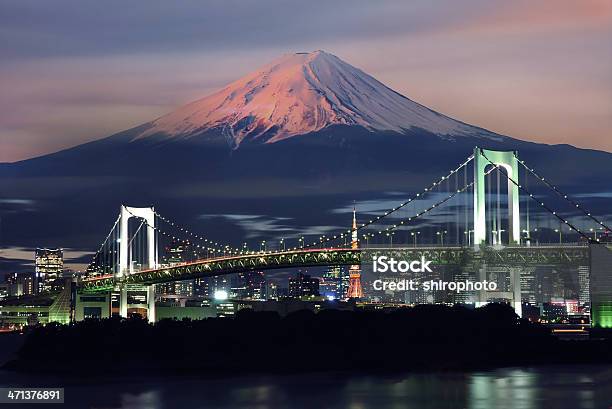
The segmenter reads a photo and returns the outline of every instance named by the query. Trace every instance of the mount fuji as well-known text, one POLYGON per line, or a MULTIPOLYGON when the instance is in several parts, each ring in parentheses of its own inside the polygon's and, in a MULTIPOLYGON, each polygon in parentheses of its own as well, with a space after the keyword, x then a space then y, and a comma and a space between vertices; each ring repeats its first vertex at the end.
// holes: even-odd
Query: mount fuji
POLYGON ((148 128, 133 139, 139 139, 161 134, 174 139, 194 138, 206 131, 218 131, 226 136, 229 145, 236 148, 243 143, 254 142, 275 143, 291 137, 320 131, 333 125, 360 126, 371 132, 386 131, 402 133, 417 128, 447 138, 474 136, 500 141, 503 137, 444 116, 397 93, 367 74, 331 54, 321 51, 309 53, 287 54, 258 70, 232 83, 215 93, 180 108, 150 123, 148 128))
MULTIPOLYGON (((319 51, 308 53, 287 54, 214 93, 142 125, 93 142, 21 162, 0 164, 1 246, 59 246, 91 250, 107 232, 121 203, 137 206, 154 205, 162 213, 173 217, 175 221, 220 241, 299 234, 307 227, 320 233, 341 224, 337 213, 355 200, 363 202, 383 201, 388 209, 406 195, 419 190, 463 161, 478 146, 491 149, 513 150, 566 191, 588 195, 594 213, 606 202, 591 196, 592 192, 609 192, 612 158, 610 153, 577 148, 567 145, 544 145, 512 138, 442 115, 398 93, 357 68, 328 53, 319 51)), ((350 205, 346 214, 339 217, 350 223, 350 205)))

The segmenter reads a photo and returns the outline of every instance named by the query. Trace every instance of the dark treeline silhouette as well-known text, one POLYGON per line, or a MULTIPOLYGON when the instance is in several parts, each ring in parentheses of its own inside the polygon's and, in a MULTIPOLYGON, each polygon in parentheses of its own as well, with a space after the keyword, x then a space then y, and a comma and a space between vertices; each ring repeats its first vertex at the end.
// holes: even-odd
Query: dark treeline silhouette
POLYGON ((605 339, 578 341, 558 340, 546 327, 519 319, 510 307, 499 304, 491 304, 475 310, 458 307, 425 305, 388 312, 323 310, 317 314, 306 310, 293 313, 283 318, 274 313, 241 310, 234 319, 220 318, 192 321, 163 320, 153 325, 140 318, 122 319, 88 320, 68 325, 51 324, 31 330, 18 354, 18 358, 6 366, 13 369, 40 371, 114 371, 135 370, 142 374, 151 371, 246 372, 368 370, 396 371, 434 369, 469 369, 524 365, 612 362, 612 341, 605 339))

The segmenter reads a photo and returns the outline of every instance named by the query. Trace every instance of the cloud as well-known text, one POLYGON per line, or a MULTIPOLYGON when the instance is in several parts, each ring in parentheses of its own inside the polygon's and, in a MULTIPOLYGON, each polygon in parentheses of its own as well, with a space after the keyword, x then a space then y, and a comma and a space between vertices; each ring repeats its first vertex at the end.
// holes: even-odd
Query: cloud
POLYGON ((612 3, 606 0, 585 0, 578 2, 572 0, 538 1, 519 0, 503 4, 491 13, 471 22, 467 29, 475 31, 511 31, 524 33, 529 30, 546 31, 581 30, 608 30, 612 21, 612 3))
POLYGON ((251 239, 261 237, 269 237, 272 233, 277 238, 296 239, 302 236, 319 236, 331 232, 342 230, 342 227, 329 225, 299 226, 290 224, 293 219, 288 217, 277 217, 261 215, 243 214, 204 214, 199 217, 203 219, 210 219, 220 217, 225 219, 233 223, 245 231, 245 239, 251 239))
POLYGON ((612 192, 598 192, 593 193, 587 193, 575 194, 574 196, 578 198, 585 198, 589 199, 596 198, 600 198, 605 199, 612 198, 612 192))
POLYGON ((10 213, 25 212, 30 212, 36 210, 36 201, 30 199, 16 198, 0 198, 0 222, 2 215, 6 215, 10 213))
MULTIPOLYGON (((47 5, 33 0, 3 1, 0 24, 4 38, 9 38, 0 47, 2 55, 10 58, 21 57, 130 54, 135 53, 173 53, 196 49, 203 53, 229 49, 246 50, 263 46, 292 47, 298 43, 317 43, 334 40, 382 37, 399 32, 429 31, 434 27, 443 27, 453 21, 459 21, 480 8, 458 7, 449 0, 431 4, 427 1, 412 2, 410 6, 398 1, 373 2, 345 0, 331 2, 317 1, 306 2, 300 1, 268 0, 184 1, 180 6, 160 0, 128 3, 117 0, 85 5, 75 0, 59 0, 47 5), (451 7, 454 13, 437 13, 440 7, 451 7)), ((483 5, 486 1, 469 1, 474 5, 483 5)))
POLYGON ((35 202, 33 200, 27 199, 19 199, 3 198, 5 199, 0 199, 0 205, 4 204, 13 205, 33 205, 35 202))
MULTIPOLYGON (((0 248, 0 273, 19 272, 25 271, 28 272, 34 272, 34 260, 35 248, 16 246, 0 248)), ((89 263, 94 253, 91 251, 87 251, 71 248, 63 248, 64 264, 64 268, 79 271, 83 271, 89 263)))

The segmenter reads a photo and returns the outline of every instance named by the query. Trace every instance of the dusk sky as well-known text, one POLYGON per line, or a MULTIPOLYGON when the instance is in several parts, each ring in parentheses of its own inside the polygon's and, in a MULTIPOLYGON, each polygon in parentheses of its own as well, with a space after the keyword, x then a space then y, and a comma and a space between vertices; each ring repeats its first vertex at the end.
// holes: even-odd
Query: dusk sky
POLYGON ((103 2, 0 0, 0 162, 14 161, 44 154, 105 136, 148 121, 194 99, 200 98, 285 53, 323 49, 366 71, 400 93, 454 118, 517 138, 548 143, 568 143, 578 146, 612 151, 612 2, 608 0, 508 1, 504 0, 384 1, 296 1, 268 0, 246 1, 184 1, 179 3, 157 0, 142 2, 107 1, 103 2))

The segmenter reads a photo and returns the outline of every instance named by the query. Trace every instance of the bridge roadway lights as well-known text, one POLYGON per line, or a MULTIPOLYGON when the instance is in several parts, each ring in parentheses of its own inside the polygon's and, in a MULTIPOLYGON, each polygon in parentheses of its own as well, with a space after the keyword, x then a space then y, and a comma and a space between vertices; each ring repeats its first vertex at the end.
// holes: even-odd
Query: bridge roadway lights
POLYGON ((300 251, 280 254, 274 253, 264 255, 233 257, 226 260, 201 260, 197 262, 134 273, 120 279, 110 276, 99 278, 94 277, 82 280, 77 284, 81 290, 90 293, 111 291, 123 283, 146 285, 203 277, 207 277, 256 270, 271 270, 281 268, 314 266, 351 265, 361 263, 361 253, 391 250, 395 253, 406 253, 407 257, 419 257, 423 254, 435 264, 456 264, 485 262, 490 265, 502 265, 512 267, 522 267, 544 265, 584 265, 589 263, 589 250, 587 246, 512 246, 501 249, 481 248, 479 252, 464 247, 430 248, 415 248, 411 247, 387 249, 382 248, 357 251, 349 249, 340 249, 329 251, 318 250, 309 255, 304 254, 300 251))
MULTIPOLYGON (((581 245, 575 246, 553 246, 511 246, 500 249, 481 247, 478 252, 466 247, 374 248, 363 250, 341 249, 327 250, 315 249, 311 251, 291 251, 261 255, 252 255, 222 259, 209 259, 187 264, 168 267, 160 267, 154 270, 133 273, 119 279, 112 276, 86 279, 79 281, 79 289, 89 294, 103 293, 117 290, 122 285, 138 286, 142 289, 146 287, 148 296, 154 294, 153 285, 158 283, 258 270, 270 270, 289 267, 350 265, 359 264, 363 256, 369 261, 371 255, 379 251, 391 251, 399 257, 419 258, 423 255, 432 260, 434 265, 454 265, 475 273, 483 280, 483 268, 492 267, 500 272, 511 273, 512 291, 504 292, 503 298, 510 299, 518 315, 521 315, 520 276, 521 269, 543 266, 554 266, 575 267, 589 265, 589 247, 581 245)), ((121 316, 127 316, 127 290, 121 290, 125 303, 120 310, 121 316)), ((154 297, 149 296, 146 307, 154 313, 149 315, 155 320, 155 307, 151 303, 154 297)), ((480 298, 476 305, 481 306, 486 304, 486 298, 480 298)))

